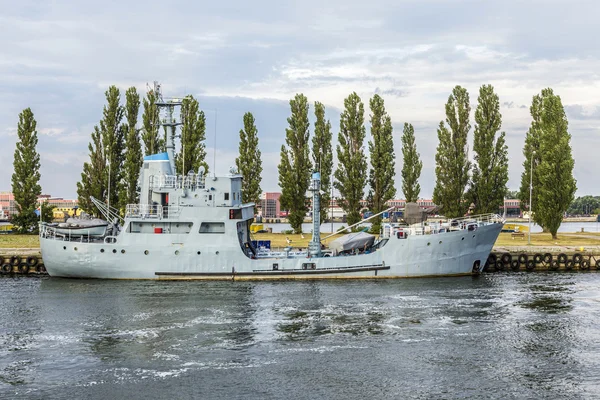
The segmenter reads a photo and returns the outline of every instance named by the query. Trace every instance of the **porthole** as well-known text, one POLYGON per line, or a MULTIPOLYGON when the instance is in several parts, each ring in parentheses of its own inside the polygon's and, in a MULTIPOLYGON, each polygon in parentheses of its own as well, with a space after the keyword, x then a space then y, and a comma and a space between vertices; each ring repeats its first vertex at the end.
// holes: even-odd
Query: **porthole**
POLYGON ((77 247, 74 247, 74 251, 77 251, 78 250, 77 247))
POLYGON ((114 249, 112 251, 115 255, 117 251, 118 250, 114 249))
POLYGON ((66 246, 63 246, 63 250, 66 250, 66 246))
POLYGON ((439 244, 442 244, 442 241, 439 241, 439 244))
POLYGON ((428 241, 427 246, 430 246, 431 243, 429 242, 428 241))
POLYGON ((218 255, 219 253, 219 251, 216 251, 215 254, 218 255))
POLYGON ((475 238, 475 235, 471 236, 474 238, 475 238))
POLYGON ((179 227, 179 223, 178 224, 177 222, 176 227, 179 227))
POLYGON ((122 254, 125 254, 125 250, 123 248, 121 251, 122 254))
POLYGON ((148 255, 149 253, 148 249, 147 251, 146 249, 144 252, 145 255, 148 255))
POLYGON ((462 237, 461 240, 464 240, 466 238, 462 237))
POLYGON ((176 250, 175 253, 175 255, 179 255, 179 250, 176 250))
POLYGON ((100 252, 103 253, 106 251, 103 249, 101 249, 100 252))
POLYGON ((201 251, 197 251, 197 254, 200 255, 201 253, 201 251))

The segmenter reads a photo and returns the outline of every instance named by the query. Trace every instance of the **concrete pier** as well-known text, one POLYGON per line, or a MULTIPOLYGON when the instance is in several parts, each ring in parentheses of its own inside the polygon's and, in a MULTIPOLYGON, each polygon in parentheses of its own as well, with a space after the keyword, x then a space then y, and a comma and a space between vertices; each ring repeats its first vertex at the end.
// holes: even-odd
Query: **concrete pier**
POLYGON ((39 248, 33 249, 12 249, 9 248, 5 249, 0 249, 0 275, 47 275, 39 248))
POLYGON ((554 246, 550 247, 538 246, 511 246, 509 247, 495 247, 488 258, 483 272, 528 271, 532 272, 537 271, 600 271, 600 246, 588 246, 584 247, 566 246, 554 246))

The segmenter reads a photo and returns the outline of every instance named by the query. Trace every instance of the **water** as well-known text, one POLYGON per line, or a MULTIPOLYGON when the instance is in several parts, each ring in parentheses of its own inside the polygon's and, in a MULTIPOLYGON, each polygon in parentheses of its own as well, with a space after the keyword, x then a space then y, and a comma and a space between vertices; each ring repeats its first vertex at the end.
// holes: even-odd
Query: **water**
POLYGON ((600 273, 519 273, 486 275, 481 277, 363 281, 280 282, 272 283, 111 281, 20 278, 0 278, 0 292, 3 296, 0 311, 0 398, 62 399, 66 398, 115 399, 195 398, 202 399, 377 399, 390 398, 573 399, 598 398, 600 391, 600 296, 600 273))
MULTIPOLYGON (((563 222, 560 226, 558 230, 559 233, 570 233, 581 232, 581 228, 586 232, 600 232, 600 223, 596 222, 563 222)), ((532 232, 542 232, 542 228, 538 225, 532 222, 532 232)), ((519 223, 519 224, 527 227, 528 225, 527 221, 519 223)))

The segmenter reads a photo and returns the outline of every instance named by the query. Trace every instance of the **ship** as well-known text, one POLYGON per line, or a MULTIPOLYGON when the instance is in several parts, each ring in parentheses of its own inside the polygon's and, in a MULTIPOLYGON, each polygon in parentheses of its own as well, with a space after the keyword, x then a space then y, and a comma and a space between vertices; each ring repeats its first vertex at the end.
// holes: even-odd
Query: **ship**
MULTIPOLYGON (((169 133, 165 152, 144 157, 139 180, 140 203, 126 206, 124 216, 97 199, 91 198, 108 222, 102 232, 70 234, 50 224, 40 224, 40 246, 45 267, 52 277, 114 279, 191 280, 262 280, 398 278, 471 275, 482 271, 504 222, 500 216, 492 214, 469 216, 443 221, 423 221, 409 225, 395 222, 385 222, 378 237, 361 232, 348 234, 333 241, 331 247, 324 246, 320 230, 320 212, 312 212, 313 224, 312 237, 305 251, 296 251, 290 246, 278 250, 255 245, 252 239, 251 226, 255 217, 255 204, 242 202, 242 177, 234 167, 221 176, 206 174, 204 167, 177 176, 174 161, 176 124, 173 118, 173 109, 182 103, 176 100, 163 100, 161 95, 158 106, 166 109, 166 117, 162 123, 169 133)), ((320 210, 320 172, 313 172, 310 185, 313 209, 320 210)))

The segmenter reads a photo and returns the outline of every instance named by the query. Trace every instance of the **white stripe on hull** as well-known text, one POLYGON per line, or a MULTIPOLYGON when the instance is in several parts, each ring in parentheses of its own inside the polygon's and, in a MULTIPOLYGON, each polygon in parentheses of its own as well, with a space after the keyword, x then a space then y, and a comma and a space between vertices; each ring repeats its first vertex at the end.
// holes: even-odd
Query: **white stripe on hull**
POLYGON ((181 235, 131 235, 125 240, 113 244, 72 242, 40 237, 41 248, 45 266, 51 276, 65 277, 115 279, 250 279, 322 279, 345 278, 392 278, 459 275, 471 274, 474 264, 477 260, 483 266, 502 227, 501 223, 480 226, 476 231, 463 230, 431 235, 414 235, 404 239, 390 238, 388 243, 382 248, 369 254, 315 258, 287 258, 251 259, 245 256, 237 243, 199 243, 198 236, 181 235), (313 273, 302 270, 302 263, 315 263, 316 269, 313 273), (360 268, 365 266, 385 266, 379 269, 352 271, 352 267, 360 268), (267 272, 256 274, 257 271, 272 271, 274 262, 279 268, 271 275, 267 272), (298 272, 281 274, 293 270, 298 272), (341 269, 335 272, 331 269, 341 269))

